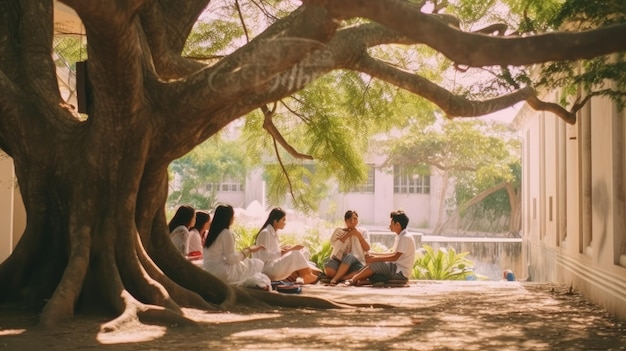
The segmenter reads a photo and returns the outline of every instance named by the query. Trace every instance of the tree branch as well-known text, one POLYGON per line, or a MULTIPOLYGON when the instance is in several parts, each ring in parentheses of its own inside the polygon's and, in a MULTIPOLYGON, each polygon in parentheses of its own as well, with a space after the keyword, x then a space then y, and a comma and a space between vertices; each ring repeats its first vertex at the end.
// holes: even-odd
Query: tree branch
POLYGON ((525 100, 536 109, 547 110, 556 114, 567 122, 572 124, 572 117, 570 113, 556 104, 544 103, 537 98, 534 89, 528 87, 484 101, 472 101, 456 95, 422 77, 399 69, 367 56, 363 56, 352 68, 395 85, 401 88, 421 96, 434 103, 446 113, 450 118, 459 117, 473 117, 482 116, 511 106, 518 102, 525 100))
POLYGON ((576 123, 576 113, 568 111, 562 107, 558 104, 549 102, 545 102, 539 99, 534 93, 526 98, 526 102, 535 110, 552 112, 553 113, 562 119, 567 123, 572 125, 576 123))
POLYGON ((611 89, 601 89, 603 90, 595 91, 591 92, 585 96, 582 100, 578 99, 573 105, 570 111, 572 114, 576 114, 592 97, 603 95, 606 93, 614 91, 611 89))
POLYGON ((152 59, 156 70, 161 78, 168 79, 180 78, 204 68, 204 64, 180 56, 187 38, 196 20, 208 3, 208 0, 196 1, 154 1, 149 2, 141 11, 139 16, 146 40, 149 45, 152 59))
POLYGON ((166 133, 180 135, 176 142, 169 140, 153 150, 155 154, 177 157, 189 151, 196 144, 202 141, 235 119, 256 108, 271 101, 275 101, 309 84, 317 75, 309 75, 307 71, 320 71, 320 64, 327 73, 331 68, 325 50, 318 50, 324 47, 323 42, 329 40, 336 30, 337 24, 329 18, 326 11, 318 7, 307 8, 302 7, 289 16, 276 22, 266 31, 213 67, 209 67, 182 80, 168 83, 157 91, 151 100, 163 103, 161 107, 164 111, 177 110, 165 118, 177 118, 174 122, 166 125, 176 125, 175 130, 170 130, 166 133), (193 129, 193 125, 201 127, 202 132, 193 129))
POLYGON ((132 19, 147 0, 131 0, 112 3, 106 0, 93 0, 89 1, 73 0, 59 0, 72 8, 78 14, 87 29, 88 25, 97 33, 105 37, 124 31, 128 26, 132 19))
POLYGON ((295 16, 288 18, 290 25, 279 33, 274 32, 286 23, 271 26, 276 30, 266 31, 266 35, 259 36, 217 65, 207 70, 203 73, 214 89, 220 91, 222 97, 239 95, 245 91, 249 91, 273 79, 278 75, 304 59, 312 52, 324 47, 324 42, 330 39, 330 35, 334 33, 335 26, 326 15, 325 11, 314 11, 306 8, 301 11, 297 11, 295 16), (327 24, 320 26, 320 21, 327 24))
POLYGON ((56 73, 56 68, 51 58, 52 50, 53 28, 53 3, 49 1, 41 2, 33 2, 27 1, 19 3, 22 8, 21 22, 19 26, 19 34, 21 62, 19 64, 24 74, 22 81, 28 83, 28 91, 35 94, 49 105, 58 105, 62 100, 58 87, 58 83, 56 73))
POLYGON ((626 50, 626 41, 614 39, 626 37, 626 24, 618 24, 587 31, 575 33, 558 32, 526 37, 494 37, 476 33, 467 33, 450 26, 433 15, 422 13, 419 7, 409 2, 400 0, 385 0, 365 2, 361 0, 308 0, 304 3, 315 3, 325 7, 337 18, 366 17, 399 32, 419 43, 423 43, 442 53, 456 63, 475 67, 508 64, 518 66, 551 61, 584 59, 626 50))
POLYGON ((263 127, 272 137, 274 141, 279 143, 289 154, 296 158, 301 159, 307 159, 311 160, 314 158, 312 156, 300 153, 287 142, 284 138, 280 132, 273 123, 272 118, 275 112, 275 109, 270 111, 265 104, 261 108, 264 115, 264 120, 263 127))
POLYGON ((276 139, 273 139, 273 144, 275 153, 280 166, 283 173, 288 183, 288 186, 292 199, 296 200, 296 197, 293 191, 293 187, 289 174, 285 168, 284 163, 283 163, 278 150, 277 145, 276 139))
POLYGON ((246 42, 248 42, 250 41, 250 37, 248 31, 239 3, 239 0, 235 0, 235 4, 239 19, 241 24, 246 38, 246 42))
POLYGON ((472 32, 474 33, 491 34, 495 34, 499 36, 503 36, 508 28, 507 24, 501 23, 496 23, 475 31, 472 32))
POLYGON ((65 0, 76 12, 84 24, 88 39, 88 53, 87 70, 89 74, 89 81, 92 87, 93 101, 88 112, 92 122, 90 126, 102 133, 118 134, 115 130, 122 125, 126 127, 137 120, 141 111, 146 111, 144 68, 147 61, 145 42, 137 15, 146 0, 138 0, 112 3, 101 0, 87 1, 65 0))

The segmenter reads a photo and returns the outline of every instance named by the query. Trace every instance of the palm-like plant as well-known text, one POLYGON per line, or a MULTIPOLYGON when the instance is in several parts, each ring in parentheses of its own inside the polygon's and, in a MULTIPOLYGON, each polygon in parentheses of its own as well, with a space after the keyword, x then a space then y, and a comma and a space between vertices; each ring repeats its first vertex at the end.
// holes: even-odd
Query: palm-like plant
POLYGON ((332 251, 332 247, 329 241, 327 241, 315 246, 310 248, 310 260, 315 263, 318 268, 323 271, 324 267, 325 261, 329 258, 332 251))
POLYGON ((465 280, 468 275, 473 275, 472 267, 474 262, 464 257, 470 252, 457 253, 453 248, 440 248, 435 251, 430 245, 423 245, 423 248, 419 250, 412 272, 413 278, 420 280, 465 280))

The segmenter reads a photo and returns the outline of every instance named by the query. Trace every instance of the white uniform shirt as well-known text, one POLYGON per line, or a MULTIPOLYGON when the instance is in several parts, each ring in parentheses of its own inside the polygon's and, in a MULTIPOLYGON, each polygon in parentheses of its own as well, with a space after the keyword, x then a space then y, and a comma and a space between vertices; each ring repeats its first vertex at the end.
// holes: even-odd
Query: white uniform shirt
POLYGON ((397 235, 395 239, 393 248, 393 252, 399 252, 402 254, 395 262, 397 266, 397 272, 401 272, 406 278, 410 278, 415 258, 416 245, 412 234, 409 234, 405 228, 401 233, 397 235))

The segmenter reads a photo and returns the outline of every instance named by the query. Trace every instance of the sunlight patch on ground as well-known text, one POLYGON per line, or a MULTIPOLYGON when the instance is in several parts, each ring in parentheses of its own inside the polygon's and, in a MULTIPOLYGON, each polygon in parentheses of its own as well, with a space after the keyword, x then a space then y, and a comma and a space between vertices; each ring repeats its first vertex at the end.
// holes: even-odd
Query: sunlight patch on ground
POLYGON ((200 323, 218 324, 231 323, 235 323, 245 321, 249 321, 269 319, 275 319, 280 318, 284 315, 277 313, 262 313, 248 314, 230 313, 212 313, 194 314, 190 314, 187 316, 200 323))
POLYGON ((0 336, 18 335, 22 334, 26 332, 26 329, 7 329, 5 330, 0 330, 0 336))
POLYGON ((108 345, 126 343, 139 343, 154 340, 163 337, 166 333, 168 328, 162 326, 146 325, 141 328, 141 331, 131 329, 130 331, 109 332, 105 333, 101 332, 96 336, 97 341, 103 344, 108 345))
MULTIPOLYGON (((99 343, 104 345, 127 344, 133 344, 151 341, 166 337, 168 333, 176 332, 177 328, 170 328, 162 326, 141 324, 141 326, 113 332, 100 333, 95 337, 99 343)), ((189 308, 187 317, 190 317, 200 324, 205 324, 222 325, 231 324, 236 325, 242 322, 251 322, 256 320, 273 319, 280 318, 283 314, 269 314, 265 313, 249 314, 241 314, 225 312, 223 313, 206 313, 204 310, 199 313, 194 313, 189 308)))

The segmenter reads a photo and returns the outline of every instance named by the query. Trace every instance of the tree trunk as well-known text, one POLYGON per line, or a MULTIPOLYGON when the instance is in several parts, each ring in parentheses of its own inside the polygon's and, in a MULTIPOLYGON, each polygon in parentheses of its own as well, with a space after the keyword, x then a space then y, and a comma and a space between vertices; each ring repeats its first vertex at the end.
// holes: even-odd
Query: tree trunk
POLYGON ((443 228, 442 223, 445 206, 445 202, 446 196, 449 180, 449 173, 447 170, 443 170, 442 184, 441 189, 441 194, 439 198, 438 212, 437 217, 437 221, 434 226, 433 233, 436 234, 441 234, 443 228))
POLYGON ((481 192, 465 203, 460 206, 446 221, 441 227, 442 229, 447 227, 461 216, 462 213, 471 206, 478 203, 491 194, 502 189, 506 189, 509 196, 509 200, 511 208, 511 211, 509 223, 509 229, 511 233, 519 233, 521 221, 521 200, 519 195, 510 183, 506 182, 502 182, 481 192))
MULTIPOLYGON (((113 330, 137 318, 144 322, 185 325, 193 323, 182 315, 181 306, 206 309, 231 307, 236 303, 250 303, 263 306, 264 299, 274 304, 296 305, 298 297, 277 299, 269 294, 250 293, 225 283, 184 259, 171 244, 165 219, 164 206, 167 188, 166 168, 151 172, 147 171, 145 153, 146 140, 133 140, 132 132, 116 137, 103 133, 101 137, 90 137, 91 142, 109 143, 107 147, 97 147, 92 144, 70 150, 60 146, 51 173, 36 172, 30 164, 24 166, 17 157, 15 166, 28 216, 27 228, 15 251, 0 267, 0 299, 24 300, 37 308, 44 306, 40 321, 45 326, 52 326, 72 316, 77 308, 89 308, 95 306, 106 306, 117 318, 103 326, 103 330, 113 330), (92 160, 106 160, 98 165, 88 166, 92 160), (129 142, 140 147, 116 147, 129 142), (134 174, 144 174, 140 182, 134 174)), ((340 305, 321 300, 306 298, 300 302, 323 308, 334 308, 340 305)), ((37 165, 47 162, 42 160, 37 165)))
POLYGON ((506 183, 506 188, 509 198, 510 206, 511 210, 509 222, 509 233, 514 236, 519 237, 521 228, 521 195, 519 189, 515 189, 510 183, 506 183))
POLYGON ((15 170, 28 217, 24 234, 11 256, 0 265, 0 301, 22 301, 42 310, 40 321, 43 326, 52 326, 72 316, 77 309, 101 306, 117 317, 102 328, 109 331, 138 318, 144 321, 182 325, 191 323, 182 313, 181 307, 228 308, 236 304, 265 305, 264 300, 276 305, 308 305, 324 308, 336 308, 341 306, 325 300, 295 296, 277 298, 274 294, 233 287, 190 263, 176 251, 169 237, 164 208, 167 195, 167 165, 222 129, 225 125, 260 105, 302 88, 293 84, 278 86, 270 80, 283 70, 288 70, 319 46, 319 40, 329 40, 337 25, 319 6, 304 9, 276 23, 268 36, 301 39, 290 44, 283 55, 268 47, 263 35, 212 69, 199 70, 205 66, 180 57, 180 51, 196 18, 207 5, 204 1, 161 5, 175 7, 176 13, 156 8, 154 3, 129 2, 118 7, 102 2, 84 2, 67 0, 83 21, 88 38, 87 72, 92 94, 86 121, 61 100, 51 54, 53 2, 0 5, 0 35, 8 40, 0 44, 0 145, 14 160, 15 170), (261 69, 237 69, 251 56, 260 63, 261 69), (198 75, 185 84, 169 83, 162 79, 189 78, 194 72, 198 75), (248 95, 255 89, 259 90, 252 98, 238 101, 243 91, 248 95), (285 30, 295 20, 299 26, 285 30), (268 85, 275 88, 268 94, 268 85))

